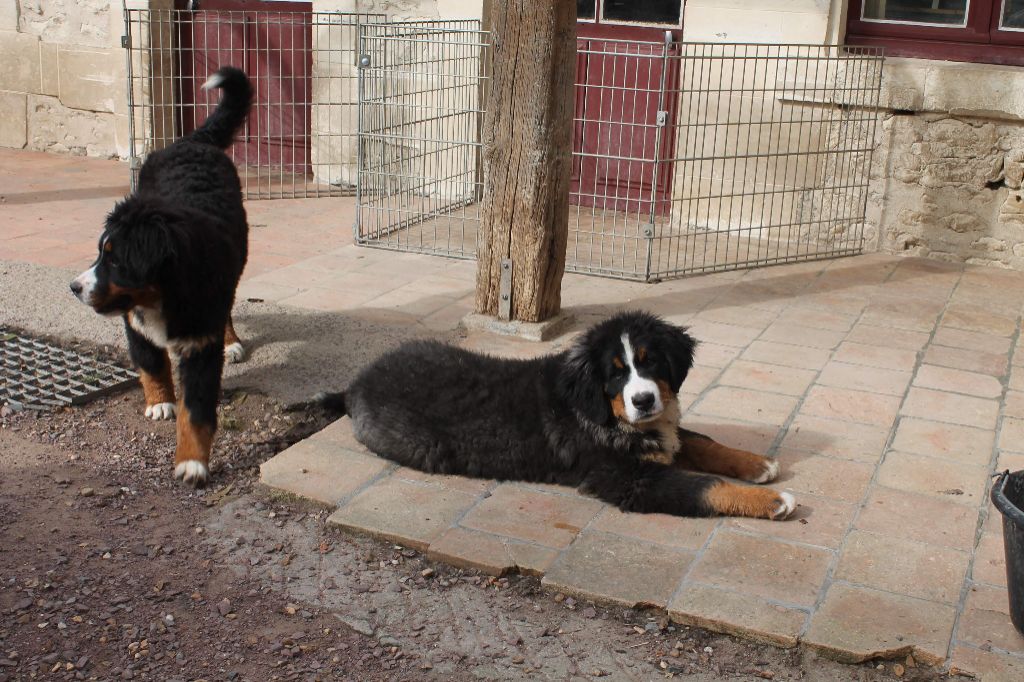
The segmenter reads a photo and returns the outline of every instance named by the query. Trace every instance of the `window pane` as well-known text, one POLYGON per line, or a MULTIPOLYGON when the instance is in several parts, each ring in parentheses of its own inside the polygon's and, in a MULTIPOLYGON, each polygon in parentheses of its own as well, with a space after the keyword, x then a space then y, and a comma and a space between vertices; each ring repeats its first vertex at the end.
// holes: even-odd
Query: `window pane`
POLYGON ((959 26, 965 25, 968 6, 968 0, 864 0, 862 17, 866 20, 880 20, 907 23, 917 23, 959 26))
POLYGON ((650 24, 664 24, 679 25, 682 0, 603 0, 603 19, 614 21, 626 21, 650 24))
POLYGON ((577 0, 577 19, 593 19, 595 16, 595 8, 596 0, 577 0))
POLYGON ((1000 28, 1009 29, 1020 29, 1024 30, 1024 0, 1004 0, 1001 17, 1000 28))

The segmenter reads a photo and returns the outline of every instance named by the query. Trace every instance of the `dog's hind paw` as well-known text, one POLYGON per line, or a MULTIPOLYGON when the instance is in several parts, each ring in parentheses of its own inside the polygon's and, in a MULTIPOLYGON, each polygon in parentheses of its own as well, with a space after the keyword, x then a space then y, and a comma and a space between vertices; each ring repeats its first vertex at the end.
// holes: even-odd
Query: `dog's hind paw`
POLYGON ((174 417, 176 412, 175 403, 160 403, 153 405, 148 405, 145 409, 145 416, 153 420, 167 420, 174 417))
POLYGON ((237 363, 241 362, 245 359, 246 355, 245 349, 240 342, 234 342, 224 347, 224 353, 226 360, 230 363, 237 363))
POLYGON ((780 492, 778 503, 770 518, 779 521, 787 519, 795 510, 797 505, 794 496, 787 492, 780 492))
POLYGON ((180 479, 185 483, 197 487, 202 487, 208 479, 209 473, 207 466, 202 462, 195 460, 187 460, 178 464, 175 469, 174 475, 175 479, 180 479))

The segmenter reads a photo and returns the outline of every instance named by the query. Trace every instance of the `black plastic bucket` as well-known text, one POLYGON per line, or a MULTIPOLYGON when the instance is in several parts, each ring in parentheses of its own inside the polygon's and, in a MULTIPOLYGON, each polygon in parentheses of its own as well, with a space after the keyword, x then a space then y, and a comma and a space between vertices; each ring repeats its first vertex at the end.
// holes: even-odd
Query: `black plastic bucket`
POLYGON ((1024 470, 1011 473, 1007 471, 1000 474, 993 486, 991 496, 993 503, 1003 516, 1003 529, 1008 587, 1009 606, 1012 623, 1020 633, 1024 635, 1024 470))

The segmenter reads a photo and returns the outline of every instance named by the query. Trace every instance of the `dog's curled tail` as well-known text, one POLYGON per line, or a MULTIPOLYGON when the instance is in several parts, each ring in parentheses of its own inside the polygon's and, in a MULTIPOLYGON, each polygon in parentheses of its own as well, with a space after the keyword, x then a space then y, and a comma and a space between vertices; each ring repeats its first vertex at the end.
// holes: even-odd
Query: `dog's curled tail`
POLYGON ((313 402, 328 412, 335 413, 340 417, 346 414, 345 392, 322 392, 313 397, 313 402))
POLYGON ((217 70, 202 86, 203 90, 220 89, 224 92, 217 107, 204 123, 191 134, 191 139, 225 149, 231 146, 236 132, 243 125, 252 105, 254 93, 250 80, 243 71, 235 67, 225 66, 217 70))

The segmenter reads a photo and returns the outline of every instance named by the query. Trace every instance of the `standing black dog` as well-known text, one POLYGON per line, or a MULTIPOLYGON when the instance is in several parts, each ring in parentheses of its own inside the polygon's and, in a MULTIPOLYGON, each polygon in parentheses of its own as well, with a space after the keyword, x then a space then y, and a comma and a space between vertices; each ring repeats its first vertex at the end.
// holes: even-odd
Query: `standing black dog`
POLYGON ((96 262, 70 284, 73 294, 103 315, 123 316, 132 360, 139 369, 146 400, 145 416, 165 420, 177 414, 175 477, 198 486, 207 481, 224 358, 236 363, 244 358, 244 350, 233 329, 231 314, 236 288, 247 259, 248 228, 239 178, 234 164, 225 153, 248 114, 254 94, 248 77, 236 68, 224 67, 217 71, 202 87, 223 89, 222 101, 201 127, 170 146, 150 154, 141 169, 136 192, 116 205, 107 218, 96 262), (176 402, 169 353, 177 358, 180 395, 176 402))
POLYGON ((683 516, 736 515, 782 520, 794 512, 795 500, 789 493, 733 483, 688 469, 725 475, 756 483, 770 482, 779 474, 776 460, 721 445, 705 436, 680 428, 677 394, 692 365, 695 342, 685 331, 643 311, 620 314, 588 330, 568 352, 530 360, 509 360, 485 356, 435 342, 411 342, 387 354, 363 370, 346 392, 323 395, 318 400, 327 409, 351 415, 355 437, 373 451, 400 464, 432 473, 562 484, 579 488, 627 511, 664 513, 683 516))

